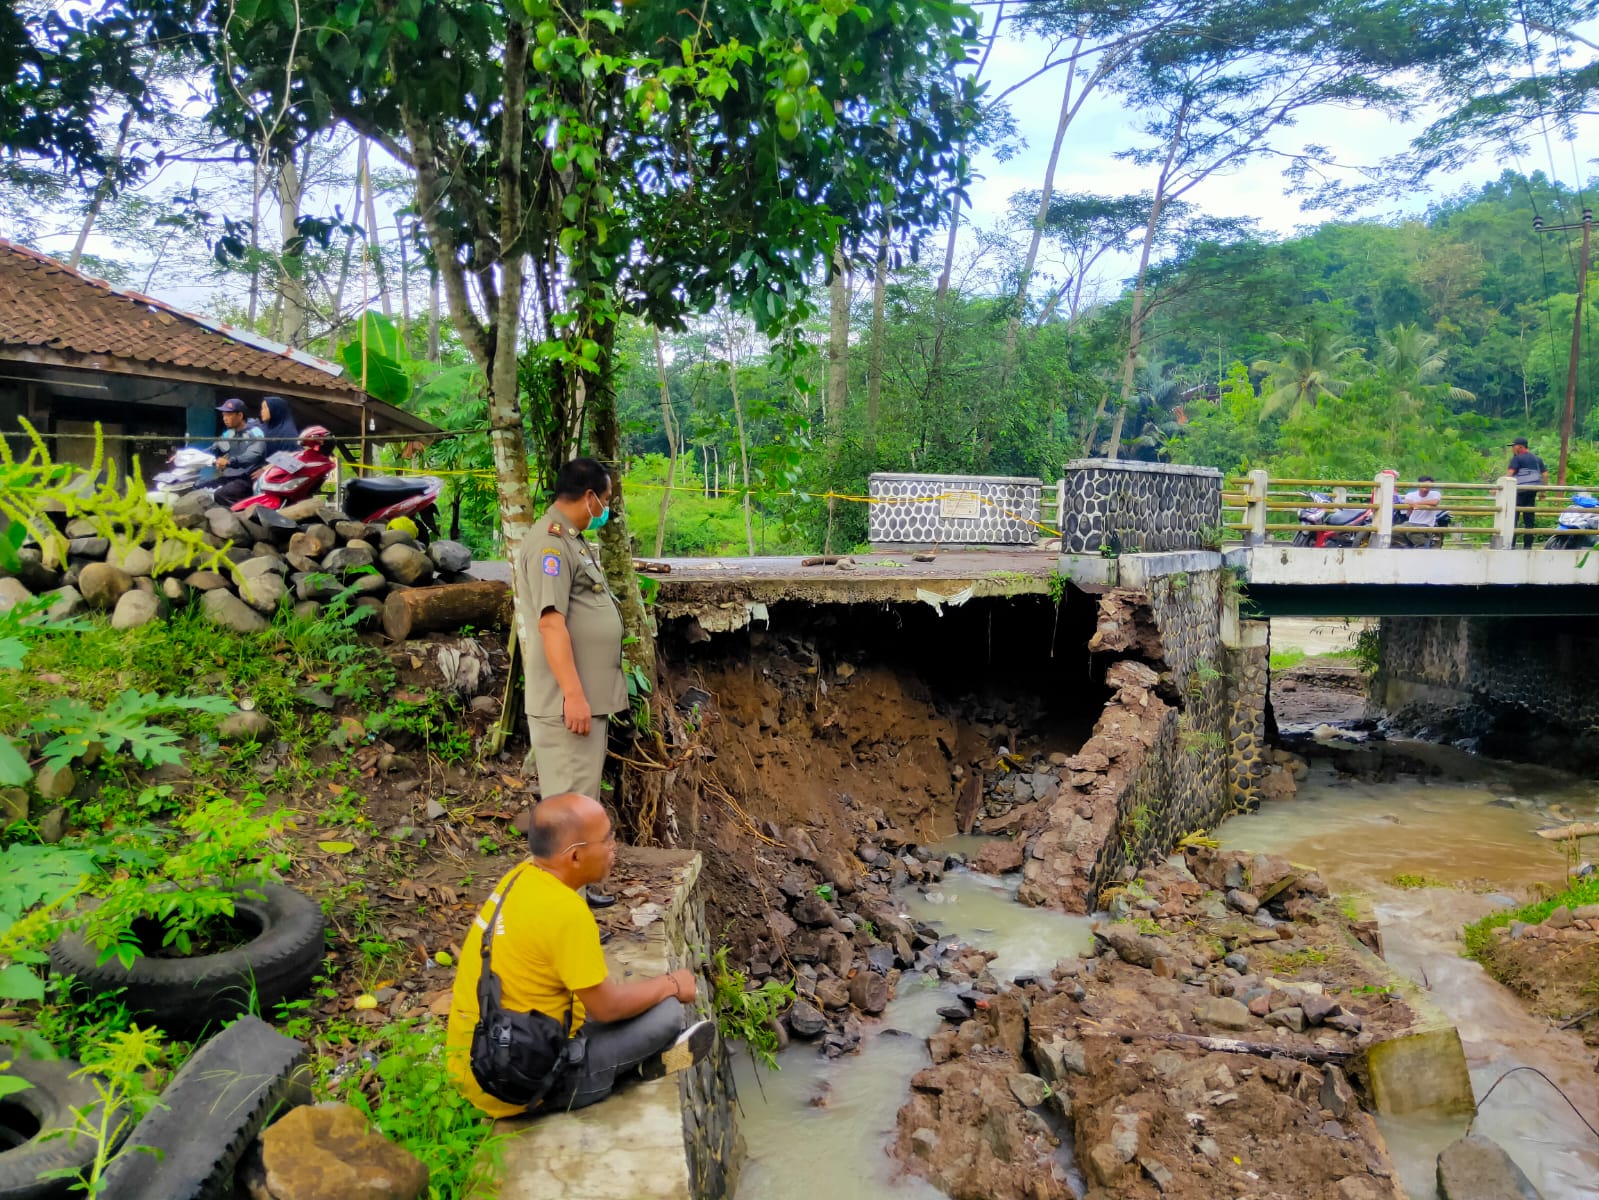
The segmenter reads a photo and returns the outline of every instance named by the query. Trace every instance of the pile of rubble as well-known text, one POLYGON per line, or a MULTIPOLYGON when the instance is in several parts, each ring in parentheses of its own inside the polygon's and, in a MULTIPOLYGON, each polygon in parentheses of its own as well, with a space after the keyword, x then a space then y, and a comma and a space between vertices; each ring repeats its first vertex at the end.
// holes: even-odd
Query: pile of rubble
POLYGON ((786 862, 775 867, 770 882, 755 880, 768 906, 762 931, 742 957, 751 980, 794 978, 799 997, 782 1018, 782 1035, 816 1042, 829 1058, 855 1051, 862 1037, 861 1016, 878 1016, 895 993, 903 970, 926 967, 940 942, 936 928, 904 917, 889 891, 907 884, 939 881, 953 857, 916 844, 909 834, 891 826, 878 810, 863 815, 861 837, 851 850, 841 850, 825 832, 798 828, 770 831, 781 844, 786 862))
POLYGON ((439 583, 468 582, 471 552, 464 544, 442 539, 425 544, 408 531, 351 520, 333 505, 315 497, 276 511, 259 507, 240 514, 210 503, 209 493, 194 493, 177 499, 171 514, 179 528, 197 531, 205 544, 220 551, 230 570, 193 569, 190 547, 172 538, 138 545, 108 537, 92 522, 76 519, 65 526, 66 552, 63 558, 56 545, 24 545, 19 552, 20 565, 9 578, 0 578, 0 607, 8 608, 35 595, 51 599, 50 616, 63 619, 86 609, 111 613, 114 628, 132 628, 166 616, 171 610, 195 603, 212 623, 243 633, 265 630, 273 613, 292 595, 297 614, 310 615, 346 588, 354 587, 352 603, 364 625, 380 621, 385 597, 393 591, 439 583))
POLYGON ((1389 1200, 1400 1193, 1380 1137, 1358 1094, 1360 1052, 1415 1020, 1378 961, 1355 944, 1350 925, 1318 877, 1281 859, 1198 846, 1144 871, 1112 900, 1125 919, 1096 925, 1096 957, 1062 959, 1048 977, 998 983, 983 952, 953 947, 930 968, 959 991, 959 1002, 940 1011, 949 1023, 927 1040, 933 1065, 914 1077, 911 1097, 898 1116, 897 1156, 956 1200, 1034 1200, 1086 1193, 1090 1200, 1200 1199, 1221 1196, 1389 1200), (1075 1167, 1069 1169, 1060 1147, 1075 1142, 1075 1167))

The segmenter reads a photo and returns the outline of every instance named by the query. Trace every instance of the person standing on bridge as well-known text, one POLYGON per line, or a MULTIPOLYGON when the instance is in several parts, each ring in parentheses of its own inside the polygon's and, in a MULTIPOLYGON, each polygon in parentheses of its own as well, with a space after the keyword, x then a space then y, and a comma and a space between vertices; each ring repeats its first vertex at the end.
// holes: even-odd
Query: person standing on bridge
MULTIPOLYGON (((1526 510, 1518 514, 1521 523, 1529 530, 1536 529, 1536 515, 1534 511, 1539 493, 1535 490, 1524 490, 1546 485, 1548 481, 1547 467, 1540 457, 1531 452, 1526 438, 1519 437, 1508 445, 1512 450, 1512 456, 1508 464, 1507 477, 1513 478, 1517 484, 1516 503, 1517 510, 1526 510)), ((1534 538, 1530 533, 1523 537, 1524 549, 1533 549, 1534 538)))
MULTIPOLYGON (((584 530, 601 528, 609 519, 610 477, 602 463, 582 456, 565 464, 557 473, 554 501, 522 543, 513 570, 525 663, 525 702, 530 742, 543 798, 568 793, 600 797, 610 715, 627 709, 629 702, 622 662, 623 621, 593 547, 582 536, 584 530)), ((587 898, 593 907, 609 906, 615 899, 589 892, 587 898)))

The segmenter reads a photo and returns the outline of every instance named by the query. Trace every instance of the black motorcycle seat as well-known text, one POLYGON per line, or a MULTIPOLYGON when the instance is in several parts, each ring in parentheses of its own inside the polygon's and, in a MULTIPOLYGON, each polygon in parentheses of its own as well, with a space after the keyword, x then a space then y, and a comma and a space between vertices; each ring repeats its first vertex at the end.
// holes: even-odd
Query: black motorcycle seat
POLYGON ((431 488, 433 481, 428 478, 409 478, 386 476, 372 476, 353 479, 346 484, 345 496, 357 495, 380 496, 397 500, 407 496, 423 494, 431 488))
POLYGON ((1365 515, 1365 510, 1354 510, 1347 509, 1335 511, 1325 518, 1324 523, 1330 525, 1341 526, 1355 524, 1365 515))

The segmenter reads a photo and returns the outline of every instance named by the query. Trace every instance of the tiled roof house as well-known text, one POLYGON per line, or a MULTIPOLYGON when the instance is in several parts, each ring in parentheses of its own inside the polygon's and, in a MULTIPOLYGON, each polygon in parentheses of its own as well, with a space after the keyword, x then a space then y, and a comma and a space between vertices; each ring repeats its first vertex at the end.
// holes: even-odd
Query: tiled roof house
POLYGON ((334 363, 86 276, 45 255, 0 239, 0 434, 16 435, 21 416, 54 441, 58 460, 86 462, 91 451, 93 426, 99 422, 123 470, 137 456, 147 476, 176 440, 211 440, 220 428, 215 406, 234 395, 253 405, 273 393, 289 400, 301 425, 320 423, 339 435, 429 433, 435 426, 366 394, 334 363))

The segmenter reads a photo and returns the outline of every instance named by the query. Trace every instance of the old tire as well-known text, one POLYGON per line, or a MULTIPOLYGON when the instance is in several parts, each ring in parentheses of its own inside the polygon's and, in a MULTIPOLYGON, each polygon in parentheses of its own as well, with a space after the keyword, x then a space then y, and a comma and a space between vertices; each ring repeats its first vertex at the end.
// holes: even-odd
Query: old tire
MULTIPOLYGON (((26 1080, 31 1086, 0 1099, 0 1200, 54 1200, 72 1195, 73 1177, 39 1179, 42 1173, 63 1170, 80 1172, 93 1163, 97 1147, 95 1139, 85 1134, 45 1135, 75 1128, 74 1110, 85 1110, 89 1127, 99 1127, 101 1102, 91 1080, 71 1078, 81 1067, 72 1060, 42 1060, 16 1055, 1 1074, 26 1080)), ((111 1128, 118 1123, 113 1113, 111 1128)))
POLYGON ((257 1017, 243 1017, 200 1047, 177 1073, 162 1094, 160 1105, 152 1109, 133 1130, 123 1151, 105 1174, 106 1196, 122 1200, 226 1200, 233 1195, 235 1167, 260 1131, 286 1108, 311 1102, 307 1049, 300 1043, 278 1033, 257 1017))
POLYGON ((127 969, 114 960, 97 966, 98 950, 75 931, 63 936, 49 951, 56 972, 74 977, 74 987, 94 995, 122 989, 121 999, 130 1011, 177 1035, 191 1034, 249 1011, 269 1012, 278 1003, 308 990, 324 956, 325 919, 318 902, 291 888, 276 884, 254 884, 241 887, 235 897, 235 919, 255 936, 245 945, 217 954, 167 959, 141 956, 127 969))

